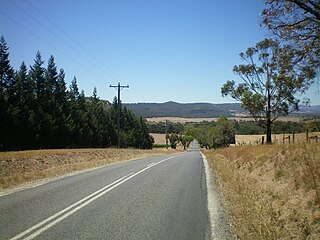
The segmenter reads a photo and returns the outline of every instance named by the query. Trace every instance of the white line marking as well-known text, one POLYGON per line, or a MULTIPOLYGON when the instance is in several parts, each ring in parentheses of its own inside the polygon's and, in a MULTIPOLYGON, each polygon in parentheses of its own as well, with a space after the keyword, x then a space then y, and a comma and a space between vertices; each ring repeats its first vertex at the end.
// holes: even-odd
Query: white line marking
POLYGON ((155 164, 157 162, 154 162, 149 164, 146 166, 151 166, 155 164))
POLYGON ((11 240, 15 240, 20 238, 26 235, 32 231, 40 227, 50 221, 62 214, 69 210, 77 205, 78 205, 90 198, 102 191, 122 180, 128 176, 126 176, 117 180, 110 184, 95 192, 80 200, 66 208, 53 215, 37 224, 21 233, 10 239, 11 240))
POLYGON ((43 232, 50 228, 69 216, 81 209, 98 198, 114 189, 115 188, 152 167, 153 167, 161 163, 176 157, 178 156, 173 156, 154 163, 150 165, 139 171, 135 173, 131 173, 98 190, 95 192, 80 200, 66 208, 51 216, 37 224, 28 229, 24 231, 9 240, 16 240, 24 237, 34 230, 39 229, 24 239, 32 239, 39 235, 43 232))

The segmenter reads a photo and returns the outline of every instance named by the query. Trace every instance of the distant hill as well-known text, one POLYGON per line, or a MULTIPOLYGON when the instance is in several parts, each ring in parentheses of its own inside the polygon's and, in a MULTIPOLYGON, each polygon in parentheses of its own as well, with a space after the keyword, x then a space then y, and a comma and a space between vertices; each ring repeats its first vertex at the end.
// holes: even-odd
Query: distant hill
POLYGON ((295 114, 302 115, 319 115, 320 113, 320 105, 317 105, 308 107, 304 106, 300 106, 300 108, 298 112, 292 113, 292 115, 297 115, 295 114))
MULTIPOLYGON (((140 103, 122 104, 132 111, 137 115, 147 118, 156 117, 170 117, 193 118, 214 118, 222 116, 229 117, 242 117, 249 116, 247 111, 241 108, 240 103, 223 103, 219 104, 203 103, 179 103, 171 101, 170 102, 160 103, 140 103)), ((320 115, 320 105, 310 107, 301 107, 300 111, 293 114, 302 116, 307 115, 320 115)))
POLYGON ((213 118, 223 116, 229 117, 243 115, 247 113, 244 109, 241 108, 239 103, 226 103, 222 104, 200 103, 180 103, 169 101, 171 102, 159 103, 144 103, 124 104, 127 108, 131 110, 136 114, 147 118, 154 117, 173 117, 196 118, 213 118))

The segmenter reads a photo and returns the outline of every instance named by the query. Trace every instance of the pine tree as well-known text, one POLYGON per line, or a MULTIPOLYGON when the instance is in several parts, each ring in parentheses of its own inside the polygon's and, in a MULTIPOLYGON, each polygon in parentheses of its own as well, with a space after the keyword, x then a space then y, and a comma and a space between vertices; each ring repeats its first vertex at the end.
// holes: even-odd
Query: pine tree
POLYGON ((57 79, 56 83, 55 81, 54 91, 54 95, 55 101, 59 103, 59 105, 66 104, 67 98, 67 92, 65 78, 65 73, 63 69, 60 69, 57 79))
POLYGON ((8 143, 8 137, 10 133, 10 129, 8 129, 9 120, 10 116, 9 117, 7 111, 8 105, 8 91, 14 79, 14 71, 10 64, 9 55, 9 49, 5 40, 3 36, 1 36, 0 39, 0 150, 7 147, 8 143))
POLYGON ((69 93, 69 97, 71 101, 75 101, 79 99, 80 97, 79 89, 77 84, 77 80, 75 76, 74 77, 71 83, 69 93))
POLYGON ((36 98, 38 102, 38 103, 42 104, 45 99, 45 88, 46 90, 45 81, 45 69, 43 66, 44 61, 42 60, 41 53, 38 51, 36 55, 36 57, 34 61, 34 65, 32 66, 29 74, 31 78, 36 84, 36 98))
POLYGON ((55 87, 57 84, 58 76, 57 69, 56 65, 54 61, 54 57, 51 55, 48 61, 47 70, 46 68, 45 77, 45 93, 46 103, 49 105, 45 107, 53 107, 54 101, 54 97, 55 87))
MULTIPOLYGON (((37 52, 35 60, 29 71, 23 61, 17 72, 10 66, 8 47, 3 37, 0 37, 0 44, 0 133, 0 150, 14 150, 42 148, 87 147, 108 147, 117 144, 117 137, 116 128, 118 119, 117 114, 118 103, 116 97, 112 106, 107 101, 99 100, 96 87, 94 88, 92 98, 85 97, 84 91, 79 92, 76 76, 72 81, 68 92, 66 88, 65 75, 63 68, 58 74, 53 55, 49 58, 47 68, 43 67, 44 62, 39 51, 37 52)), ((153 143, 144 119, 138 118, 128 108, 120 108, 121 130, 120 135, 122 147, 151 148, 153 143)))
POLYGON ((29 128, 29 109, 26 103, 26 99, 25 88, 27 85, 28 79, 27 68, 24 62, 23 62, 20 67, 19 71, 15 74, 15 84, 10 88, 9 101, 9 106, 7 111, 10 115, 8 128, 10 132, 9 136, 11 140, 10 143, 10 148, 15 149, 23 149, 27 148, 30 143, 30 133, 32 137, 32 129, 29 128))
POLYGON ((109 147, 111 144, 111 139, 114 134, 115 134, 115 130, 112 125, 110 117, 109 112, 106 111, 107 106, 104 106, 104 102, 100 100, 97 94, 97 90, 94 86, 93 94, 91 98, 91 103, 89 107, 89 114, 91 122, 91 128, 93 133, 93 137, 91 141, 92 146, 97 147, 109 147))
POLYGON ((35 145, 41 148, 45 147, 47 142, 46 133, 47 129, 44 123, 46 123, 50 120, 42 107, 46 104, 46 96, 45 91, 46 93, 45 78, 45 69, 43 66, 44 61, 42 59, 41 54, 38 50, 34 63, 29 73, 30 78, 31 82, 34 82, 36 87, 35 90, 35 103, 33 107, 34 108, 35 118, 33 119, 34 133, 36 137, 36 141, 35 145))
POLYGON ((9 55, 9 49, 3 35, 0 38, 0 94, 2 94, 6 93, 12 84, 12 82, 14 78, 14 71, 10 64, 9 55))
POLYGON ((65 74, 63 69, 60 69, 57 79, 55 82, 53 96, 54 94, 55 106, 54 114, 57 126, 56 147, 60 148, 68 146, 68 137, 70 134, 66 125, 67 125, 68 118, 70 118, 70 110, 68 107, 67 96, 67 92, 65 80, 65 74))

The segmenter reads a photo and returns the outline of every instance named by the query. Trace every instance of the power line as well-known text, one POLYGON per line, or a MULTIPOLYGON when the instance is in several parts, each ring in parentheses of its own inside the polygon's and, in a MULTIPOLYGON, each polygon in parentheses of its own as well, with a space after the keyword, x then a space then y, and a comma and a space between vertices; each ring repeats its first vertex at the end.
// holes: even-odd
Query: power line
MULTIPOLYGON (((81 44, 69 34, 65 31, 59 26, 54 22, 47 16, 36 7, 27 0, 25 1, 37 12, 48 21, 58 29, 68 38, 79 46, 85 53, 91 57, 100 64, 103 68, 94 63, 93 64, 102 71, 106 73, 116 80, 117 79, 121 80, 121 78, 114 72, 108 67, 100 60, 96 57, 88 50, 81 44), (106 69, 103 69, 104 68, 106 69), (105 71, 106 70, 108 71, 105 71)), ((90 62, 92 63, 91 60, 90 62)))
POLYGON ((45 43, 61 54, 68 58, 74 62, 82 67, 83 67, 100 79, 103 80, 97 74, 88 68, 84 65, 74 59, 68 55, 61 51, 52 44, 46 40, 40 37, 29 29, 21 24, 4 13, 0 11, 0 15, 1 14, 7 18, 11 21, 18 25, 18 26, 22 28, 26 31, 30 33, 32 35, 45 43))
MULTIPOLYGON (((121 78, 114 72, 103 63, 97 58, 89 51, 75 39, 71 36, 59 26, 48 17, 36 7, 27 0, 25 1, 36 11, 48 21, 52 24, 58 29, 67 37, 72 41, 78 45, 82 50, 96 61, 100 63, 99 64, 107 70, 107 73, 113 75, 113 78, 121 80, 121 78)), ((106 71, 102 69, 94 63, 94 65, 100 69, 100 70, 104 71, 106 71)))
MULTIPOLYGON (((99 66, 94 62, 82 53, 79 51, 64 39, 45 25, 39 21, 25 10, 11 0, 9 0, 9 1, 34 21, 44 28, 49 32, 59 39, 68 46, 74 51, 86 59, 92 64, 96 67, 101 71, 110 75, 110 73, 105 71, 104 69, 99 66)), ((44 16, 45 15, 41 13, 41 15, 42 15, 44 16)), ((50 19, 46 17, 44 17, 47 19, 50 19)), ((110 76, 113 78, 114 78, 114 76, 110 76)), ((39 10, 36 11, 40 12, 39 10)), ((51 20, 48 21, 52 22, 51 20)), ((55 24, 54 24, 55 26, 57 25, 55 24)), ((30 4, 29 1, 28 3, 30 4)), ((79 45, 78 42, 77 44, 79 45)), ((88 52, 87 49, 86 51, 88 52)))

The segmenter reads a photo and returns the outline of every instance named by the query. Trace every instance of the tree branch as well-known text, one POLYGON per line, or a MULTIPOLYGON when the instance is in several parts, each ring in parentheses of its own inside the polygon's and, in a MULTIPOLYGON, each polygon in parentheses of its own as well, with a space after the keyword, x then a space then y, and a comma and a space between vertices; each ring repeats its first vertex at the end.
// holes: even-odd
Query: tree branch
POLYGON ((306 4, 298 0, 292 0, 290 1, 294 3, 298 6, 308 12, 313 15, 319 20, 320 20, 320 12, 318 12, 310 7, 306 4))

